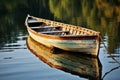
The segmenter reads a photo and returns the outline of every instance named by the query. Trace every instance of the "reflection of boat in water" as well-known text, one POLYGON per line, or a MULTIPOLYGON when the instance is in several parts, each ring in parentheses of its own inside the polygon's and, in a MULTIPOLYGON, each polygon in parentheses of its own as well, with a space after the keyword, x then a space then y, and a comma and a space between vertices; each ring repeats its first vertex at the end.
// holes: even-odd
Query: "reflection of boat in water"
POLYGON ((100 80, 101 76, 101 65, 98 59, 99 58, 87 57, 87 56, 74 53, 69 54, 69 52, 61 51, 60 50, 55 52, 57 52, 57 54, 52 54, 51 49, 35 41, 30 37, 28 37, 27 41, 27 45, 30 51, 36 55, 38 57, 44 62, 48 64, 49 66, 60 69, 64 71, 69 72, 73 74, 79 75, 79 76, 90 79, 91 80, 100 80))

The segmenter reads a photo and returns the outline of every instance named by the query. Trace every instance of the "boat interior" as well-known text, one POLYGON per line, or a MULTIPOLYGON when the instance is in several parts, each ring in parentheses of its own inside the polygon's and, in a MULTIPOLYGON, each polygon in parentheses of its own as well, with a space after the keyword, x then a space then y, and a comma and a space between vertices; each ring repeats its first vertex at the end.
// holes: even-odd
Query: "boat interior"
POLYGON ((36 31, 37 32, 43 34, 51 35, 64 36, 86 36, 84 35, 88 36, 92 35, 96 35, 98 34, 94 31, 87 29, 75 26, 70 25, 57 22, 56 21, 54 25, 54 20, 53 22, 52 20, 53 24, 46 24, 45 22, 41 22, 38 20, 34 18, 30 17, 28 17, 28 25, 31 29, 36 31))

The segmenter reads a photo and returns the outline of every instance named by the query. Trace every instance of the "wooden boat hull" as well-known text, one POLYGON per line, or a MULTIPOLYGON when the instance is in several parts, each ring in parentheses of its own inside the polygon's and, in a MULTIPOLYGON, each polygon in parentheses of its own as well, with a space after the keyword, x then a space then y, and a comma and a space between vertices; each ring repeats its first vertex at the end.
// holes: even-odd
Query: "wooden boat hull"
POLYGON ((58 49, 57 54, 53 54, 51 51, 51 48, 49 48, 37 42, 30 37, 28 37, 27 42, 27 46, 31 52, 35 54, 38 57, 44 62, 48 64, 49 66, 60 69, 64 71, 71 72, 69 73, 75 74, 81 77, 87 78, 91 80, 100 80, 101 76, 101 67, 102 67, 100 62, 98 58, 89 57, 85 55, 81 55, 76 53, 70 52, 59 50, 58 49))
POLYGON ((29 34, 32 38, 38 42, 43 44, 49 47, 54 48, 54 47, 69 51, 76 52, 86 52, 86 54, 90 54, 95 56, 99 55, 98 54, 99 43, 97 41, 93 40, 59 40, 46 38, 39 36, 34 33, 33 33, 29 30, 28 29, 29 34))
MULTIPOLYGON (((59 48, 67 51, 78 52, 86 52, 84 53, 89 54, 95 56, 95 57, 98 56, 99 50, 100 41, 98 35, 92 36, 78 36, 80 35, 72 36, 54 36, 43 34, 41 34, 33 30, 28 26, 27 22, 26 20, 26 24, 29 35, 35 40, 40 43, 42 43, 42 44, 52 48, 59 48)), ((45 20, 38 18, 36 18, 38 21, 43 22, 49 25, 49 23, 50 21, 45 20)), ((56 22, 55 21, 56 25, 55 24, 53 25, 56 26, 58 25, 59 26, 63 25, 61 26, 63 26, 67 25, 62 23, 56 22)), ((52 21, 51 22, 52 24, 52 21)))

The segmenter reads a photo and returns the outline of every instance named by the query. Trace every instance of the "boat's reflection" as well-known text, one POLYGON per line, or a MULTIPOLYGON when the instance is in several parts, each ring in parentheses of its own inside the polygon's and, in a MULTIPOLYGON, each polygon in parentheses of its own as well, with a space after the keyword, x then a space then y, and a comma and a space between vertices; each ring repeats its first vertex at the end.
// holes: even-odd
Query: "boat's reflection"
POLYGON ((102 67, 100 62, 98 58, 88 57, 84 55, 84 56, 77 53, 72 53, 59 50, 58 49, 57 54, 53 54, 50 48, 46 47, 43 45, 35 41, 29 36, 27 40, 27 45, 30 51, 38 57, 44 62, 48 64, 50 66, 55 68, 60 69, 64 71, 69 72, 73 74, 79 75, 81 77, 88 78, 86 79, 93 80, 101 80, 101 71, 102 67))

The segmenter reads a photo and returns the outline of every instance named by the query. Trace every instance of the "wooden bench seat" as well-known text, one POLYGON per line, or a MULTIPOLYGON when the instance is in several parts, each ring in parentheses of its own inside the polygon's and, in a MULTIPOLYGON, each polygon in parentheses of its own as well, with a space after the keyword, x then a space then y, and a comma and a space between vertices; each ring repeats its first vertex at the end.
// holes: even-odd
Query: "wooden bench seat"
POLYGON ((69 34, 71 35, 66 35, 63 37, 86 37, 84 36, 91 37, 95 37, 97 35, 86 35, 82 34, 76 35, 69 34))
POLYGON ((39 21, 32 19, 27 21, 29 22, 27 23, 39 23, 39 21))
POLYGON ((45 34, 56 33, 69 33, 69 31, 47 31, 45 32, 41 32, 39 33, 45 34))
POLYGON ((29 27, 32 29, 41 29, 52 28, 60 28, 60 26, 39 26, 37 27, 29 27))

